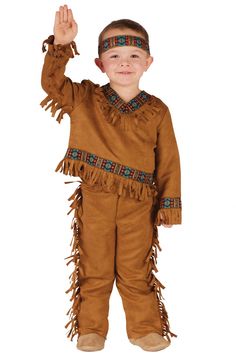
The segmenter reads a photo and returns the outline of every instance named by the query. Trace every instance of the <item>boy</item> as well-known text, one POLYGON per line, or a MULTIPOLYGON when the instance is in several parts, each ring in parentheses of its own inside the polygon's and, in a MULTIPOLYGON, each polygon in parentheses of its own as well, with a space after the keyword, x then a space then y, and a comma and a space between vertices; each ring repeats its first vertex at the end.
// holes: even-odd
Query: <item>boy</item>
POLYGON ((73 304, 69 311, 71 318, 66 327, 71 326, 68 335, 72 339, 78 333, 77 348, 84 351, 94 351, 103 349, 108 329, 109 299, 115 279, 125 309, 127 334, 130 342, 147 351, 158 351, 170 345, 170 336, 178 337, 170 331, 168 316, 162 300, 161 290, 163 286, 153 273, 158 271, 156 266, 157 248, 161 250, 158 239, 157 225, 170 227, 174 224, 181 224, 180 171, 179 153, 168 107, 159 98, 139 89, 139 81, 143 73, 147 71, 153 60, 150 54, 148 33, 140 24, 128 19, 114 21, 103 29, 99 37, 98 57, 95 62, 99 69, 109 77, 110 82, 103 86, 86 79, 79 84, 64 75, 66 65, 69 59, 74 57, 72 49, 79 55, 74 39, 79 31, 71 10, 65 5, 60 7, 55 16, 54 33, 43 42, 43 52, 46 51, 44 44, 49 44, 42 72, 42 86, 48 95, 41 103, 42 107, 51 100, 46 110, 51 107, 52 117, 59 108, 61 110, 56 120, 60 123, 64 113, 69 114, 71 127, 68 149, 56 169, 70 175, 80 177, 82 181, 69 200, 73 200, 70 211, 75 210, 72 222, 73 235, 72 254, 69 263, 73 261, 75 267, 71 277, 71 286, 66 292, 72 291, 73 304))

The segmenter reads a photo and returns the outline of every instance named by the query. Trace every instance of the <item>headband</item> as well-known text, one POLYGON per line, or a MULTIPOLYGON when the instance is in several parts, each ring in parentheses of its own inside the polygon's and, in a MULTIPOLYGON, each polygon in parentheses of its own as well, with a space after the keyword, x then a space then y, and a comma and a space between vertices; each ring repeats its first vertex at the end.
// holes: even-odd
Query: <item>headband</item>
POLYGON ((148 42, 144 39, 140 37, 136 36, 128 35, 118 35, 111 37, 107 38, 100 43, 98 47, 98 51, 99 55, 104 52, 114 47, 127 46, 135 46, 146 51, 149 55, 150 54, 150 50, 148 42))

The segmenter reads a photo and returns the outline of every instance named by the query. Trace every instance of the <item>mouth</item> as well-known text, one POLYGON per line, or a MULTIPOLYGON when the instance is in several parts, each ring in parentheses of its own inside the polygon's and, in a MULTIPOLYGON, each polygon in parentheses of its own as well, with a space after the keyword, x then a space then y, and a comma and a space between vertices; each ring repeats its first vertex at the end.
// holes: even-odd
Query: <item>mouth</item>
POLYGON ((118 72, 118 74, 127 75, 131 74, 133 72, 124 71, 122 72, 118 72))

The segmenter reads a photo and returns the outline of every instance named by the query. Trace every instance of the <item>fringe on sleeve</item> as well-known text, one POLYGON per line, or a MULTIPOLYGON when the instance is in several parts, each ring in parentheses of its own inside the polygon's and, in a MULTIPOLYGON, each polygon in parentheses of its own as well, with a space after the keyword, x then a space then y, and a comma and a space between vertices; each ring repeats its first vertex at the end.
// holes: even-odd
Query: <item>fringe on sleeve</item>
POLYGON ((159 226, 162 224, 172 225, 175 224, 182 224, 182 202, 180 197, 165 197, 160 199, 157 194, 156 198, 155 196, 155 200, 154 207, 155 205, 154 214, 155 225, 159 226))
POLYGON ((50 35, 47 39, 43 41, 42 48, 42 52, 46 52, 46 48, 45 44, 48 44, 48 51, 46 55, 45 61, 42 73, 42 87, 48 94, 40 104, 43 108, 46 104, 47 106, 45 110, 51 109, 51 116, 54 117, 57 111, 61 109, 56 119, 59 124, 63 117, 64 113, 69 113, 73 107, 64 100, 64 95, 62 94, 66 92, 66 86, 70 79, 64 76, 65 66, 69 59, 74 57, 74 53, 78 55, 80 54, 77 50, 76 44, 73 40, 71 43, 64 45, 59 44, 55 45, 53 44, 54 40, 54 35, 50 35), (61 86, 60 81, 62 84, 61 86))
POLYGON ((162 208, 157 211, 156 221, 156 225, 160 226, 162 223, 170 225, 177 224, 181 224, 182 222, 182 212, 181 208, 162 208))

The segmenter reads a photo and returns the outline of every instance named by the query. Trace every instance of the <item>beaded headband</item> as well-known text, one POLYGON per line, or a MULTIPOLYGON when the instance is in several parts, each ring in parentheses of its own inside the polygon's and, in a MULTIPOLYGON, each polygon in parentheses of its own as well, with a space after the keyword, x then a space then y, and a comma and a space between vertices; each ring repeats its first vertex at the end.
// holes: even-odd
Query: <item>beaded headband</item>
POLYGON ((144 39, 140 37, 136 36, 128 35, 118 35, 111 37, 107 38, 100 43, 98 47, 98 51, 99 55, 104 52, 114 47, 127 46, 135 46, 146 51, 149 55, 150 54, 150 50, 148 42, 144 39))

